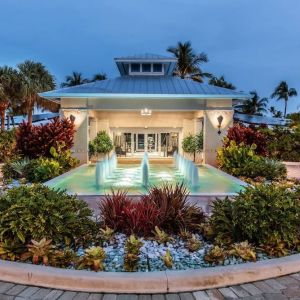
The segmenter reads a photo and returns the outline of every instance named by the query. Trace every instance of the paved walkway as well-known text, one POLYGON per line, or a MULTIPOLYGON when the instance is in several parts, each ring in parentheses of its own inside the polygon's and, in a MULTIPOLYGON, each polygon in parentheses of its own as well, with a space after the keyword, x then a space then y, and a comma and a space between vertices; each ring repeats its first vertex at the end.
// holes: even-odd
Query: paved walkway
POLYGON ((293 178, 300 179, 300 165, 288 165, 287 168, 288 176, 289 178, 293 178))
POLYGON ((10 283, 0 282, 0 300, 21 300, 28 299, 45 300, 43 299, 54 300, 58 299, 61 300, 211 300, 234 299, 262 299, 273 300, 294 299, 292 300, 300 299, 300 272, 292 275, 261 281, 223 288, 188 293, 168 294, 142 295, 124 294, 120 295, 114 294, 104 294, 96 293, 76 292, 50 289, 31 286, 17 285, 10 283))

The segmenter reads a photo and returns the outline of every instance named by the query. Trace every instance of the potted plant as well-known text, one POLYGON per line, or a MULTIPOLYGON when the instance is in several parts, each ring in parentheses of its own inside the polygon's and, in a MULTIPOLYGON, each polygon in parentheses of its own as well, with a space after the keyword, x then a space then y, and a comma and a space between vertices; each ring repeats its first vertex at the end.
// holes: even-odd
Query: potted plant
POLYGON ((110 137, 106 131, 101 131, 99 132, 98 132, 96 137, 91 141, 89 143, 89 154, 90 158, 94 156, 98 159, 97 160, 106 155, 110 153, 110 152, 113 148, 113 143, 110 137))

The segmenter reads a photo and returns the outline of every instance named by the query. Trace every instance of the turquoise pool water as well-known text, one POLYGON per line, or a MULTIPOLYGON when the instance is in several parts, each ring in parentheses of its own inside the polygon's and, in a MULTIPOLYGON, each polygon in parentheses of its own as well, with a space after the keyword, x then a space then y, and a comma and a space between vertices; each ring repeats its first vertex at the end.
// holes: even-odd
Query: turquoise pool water
MULTIPOLYGON (((145 193, 146 189, 141 185, 141 169, 140 165, 119 165, 110 177, 106 179, 103 185, 97 187, 95 177, 95 165, 91 164, 82 166, 73 170, 46 183, 49 187, 66 190, 69 193, 81 195, 101 195, 109 193, 112 189, 116 190, 120 189, 128 191, 129 194, 138 194, 145 193)), ((171 165, 154 165, 150 164, 149 177, 150 185, 154 185, 158 186, 165 182, 173 183, 178 182, 184 182, 189 190, 190 194, 199 195, 203 194, 212 195, 234 194, 240 191, 244 187, 245 183, 210 166, 204 165, 198 167, 199 175, 199 185, 196 187, 191 187, 184 177, 176 168, 171 165)))

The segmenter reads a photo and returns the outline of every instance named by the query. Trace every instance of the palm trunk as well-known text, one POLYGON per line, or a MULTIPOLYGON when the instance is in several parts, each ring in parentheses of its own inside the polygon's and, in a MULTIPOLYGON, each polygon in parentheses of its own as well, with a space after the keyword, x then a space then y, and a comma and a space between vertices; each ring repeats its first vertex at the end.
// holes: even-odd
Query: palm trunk
POLYGON ((287 107, 287 100, 285 100, 285 104, 284 115, 284 119, 286 117, 287 107))
POLYGON ((1 110, 0 114, 1 122, 1 130, 4 131, 5 129, 5 110, 1 110))
POLYGON ((10 116, 8 115, 6 116, 7 120, 7 130, 10 130, 10 116))
POLYGON ((31 125, 32 125, 32 117, 33 113, 31 107, 28 111, 28 124, 31 125))

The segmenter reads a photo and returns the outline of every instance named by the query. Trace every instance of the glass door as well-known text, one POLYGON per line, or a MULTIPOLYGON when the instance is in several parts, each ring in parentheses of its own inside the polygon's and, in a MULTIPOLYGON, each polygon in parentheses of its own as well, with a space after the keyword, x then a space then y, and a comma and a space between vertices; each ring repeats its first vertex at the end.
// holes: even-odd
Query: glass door
POLYGON ((144 151, 145 149, 145 134, 138 133, 137 136, 137 151, 144 151))

